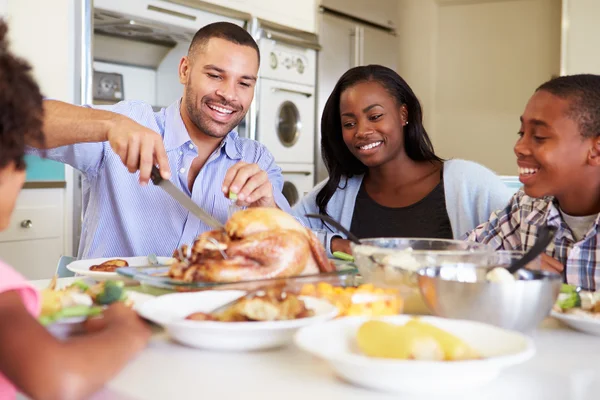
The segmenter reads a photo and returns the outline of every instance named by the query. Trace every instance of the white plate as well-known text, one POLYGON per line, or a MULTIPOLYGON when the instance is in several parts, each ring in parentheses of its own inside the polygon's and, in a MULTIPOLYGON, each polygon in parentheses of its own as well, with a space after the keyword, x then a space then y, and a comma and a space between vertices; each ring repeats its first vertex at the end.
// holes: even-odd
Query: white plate
POLYGON ((231 290, 214 290, 200 292, 168 294, 156 298, 135 308, 141 316, 164 327, 173 339, 183 344, 199 348, 218 350, 229 350, 246 351, 273 348, 282 346, 292 341, 294 333, 301 327, 324 321, 333 318, 337 315, 337 308, 326 301, 310 297, 301 296, 307 307, 316 313, 313 317, 282 321, 255 322, 232 322, 198 321, 187 320, 184 318, 195 312, 209 312, 216 308, 245 294, 245 291, 231 290))
POLYGON ((551 311, 551 316, 557 319, 573 329, 593 335, 600 336, 600 318, 596 318, 589 316, 578 315, 559 313, 561 312, 551 311))
MULTIPOLYGON (((444 394, 463 391, 486 384, 497 376, 506 367, 524 362, 533 356, 535 349, 532 340, 519 333, 505 330, 477 322, 445 319, 434 317, 421 317, 423 321, 431 323, 459 337, 481 353, 485 358, 480 360, 458 361, 421 361, 384 359, 368 357, 359 353, 355 339, 357 328, 369 318, 361 317, 348 317, 301 329, 295 336, 295 343, 302 349, 328 362, 333 370, 342 378, 354 384, 382 391, 427 394, 444 394)), ((406 315, 379 318, 392 323, 403 324, 413 317, 406 315)))
MULTIPOLYGON (((65 339, 73 335, 79 334, 84 332, 83 323, 88 317, 73 317, 71 318, 65 318, 57 321, 46 326, 47 330, 55 337, 61 339, 65 339)), ((127 294, 128 300, 132 302, 132 307, 138 306, 149 300, 153 299, 154 296, 138 292, 128 291, 127 294)))
MULTIPOLYGON (((77 274, 89 277, 97 281, 114 280, 119 280, 130 281, 130 280, 114 272, 90 271, 89 268, 94 265, 98 265, 108 260, 121 259, 127 261, 130 267, 150 266, 147 256, 139 256, 137 257, 114 257, 90 259, 78 260, 67 265, 67 269, 77 274)), ((159 263, 166 265, 172 263, 174 259, 170 257, 157 257, 159 263)))

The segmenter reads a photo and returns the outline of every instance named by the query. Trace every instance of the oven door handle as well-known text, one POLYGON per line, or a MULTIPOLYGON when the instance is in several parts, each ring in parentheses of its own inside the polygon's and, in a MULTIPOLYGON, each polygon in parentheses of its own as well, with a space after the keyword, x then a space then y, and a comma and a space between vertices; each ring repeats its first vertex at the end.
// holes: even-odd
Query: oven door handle
POLYGON ((298 90, 289 89, 277 87, 275 87, 271 89, 273 93, 278 92, 282 92, 298 94, 306 96, 308 98, 310 98, 313 94, 309 92, 306 92, 298 90))

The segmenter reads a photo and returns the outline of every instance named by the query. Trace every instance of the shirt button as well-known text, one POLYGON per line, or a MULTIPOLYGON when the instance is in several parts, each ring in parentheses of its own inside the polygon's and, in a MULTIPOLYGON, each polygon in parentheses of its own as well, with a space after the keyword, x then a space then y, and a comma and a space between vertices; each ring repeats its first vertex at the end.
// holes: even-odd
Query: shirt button
POLYGON ((184 173, 185 172, 185 168, 181 168, 179 171, 180 173, 184 173))
POLYGON ((194 145, 190 143, 189 145, 189 149, 194 149, 194 145))
POLYGON ((183 155, 183 151, 180 151, 179 154, 182 155, 183 155))

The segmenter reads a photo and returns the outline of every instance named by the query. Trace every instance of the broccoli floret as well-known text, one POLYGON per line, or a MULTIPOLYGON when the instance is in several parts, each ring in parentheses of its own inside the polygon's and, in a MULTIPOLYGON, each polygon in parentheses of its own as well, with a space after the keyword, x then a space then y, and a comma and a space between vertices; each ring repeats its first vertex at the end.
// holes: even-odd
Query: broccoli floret
POLYGON ((563 283, 560 290, 560 293, 569 294, 573 293, 577 293, 577 288, 574 286, 567 284, 563 283))
POLYGON ((85 283, 82 281, 74 281, 71 286, 79 288, 82 292, 86 292, 89 288, 89 286, 85 283))
POLYGON ((124 281, 106 281, 104 284, 104 290, 96 296, 96 302, 101 305, 107 305, 121 300, 125 297, 124 285, 124 281))
POLYGON ((557 301, 557 306, 564 310, 582 306, 581 305, 581 298, 578 292, 573 291, 569 293, 560 293, 557 301))

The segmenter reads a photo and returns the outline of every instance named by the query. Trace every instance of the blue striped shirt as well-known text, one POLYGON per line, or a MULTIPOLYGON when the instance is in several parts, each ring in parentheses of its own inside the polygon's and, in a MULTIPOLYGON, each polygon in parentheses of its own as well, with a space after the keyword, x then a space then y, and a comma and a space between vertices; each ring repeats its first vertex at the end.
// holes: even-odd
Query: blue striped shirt
MULTIPOLYGON (((150 183, 146 186, 139 185, 139 172, 130 173, 117 154, 113 152, 108 141, 64 146, 46 151, 47 158, 68 164, 83 173, 83 220, 81 237, 78 254, 80 258, 144 256, 153 253, 162 256, 171 256, 174 250, 184 244, 191 244, 198 235, 210 228, 181 206, 160 188, 150 183)), ((191 140, 182 120, 179 109, 179 101, 155 113, 149 104, 137 101, 125 101, 109 107, 98 107, 124 115, 161 134, 169 161, 172 182, 218 220, 226 222, 231 201, 224 196, 221 190, 226 171, 239 161, 258 164, 260 168, 267 172, 273 188, 275 201, 282 210, 291 212, 289 204, 282 194, 283 179, 280 168, 275 164, 273 155, 261 144, 252 140, 240 137, 233 131, 228 134, 217 149, 211 154, 196 177, 191 194, 188 188, 188 172, 192 162, 198 155, 196 147, 191 140)), ((28 154, 40 155, 40 150, 28 148, 28 154)))

